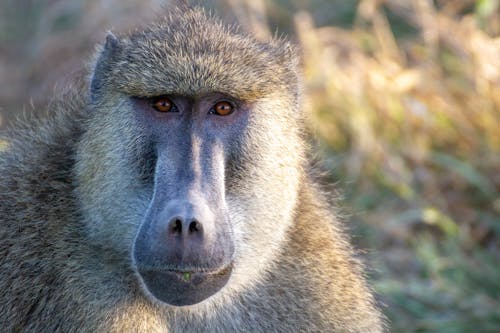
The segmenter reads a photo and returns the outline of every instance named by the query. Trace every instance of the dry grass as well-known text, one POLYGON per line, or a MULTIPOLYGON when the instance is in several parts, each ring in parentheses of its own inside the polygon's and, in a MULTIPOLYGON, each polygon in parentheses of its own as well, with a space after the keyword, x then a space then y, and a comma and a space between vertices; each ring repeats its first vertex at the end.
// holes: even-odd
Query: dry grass
MULTIPOLYGON (((346 29, 330 26, 316 28, 310 14, 304 11, 296 15, 295 20, 298 37, 303 47, 307 88, 307 106, 311 127, 322 140, 322 148, 330 157, 334 178, 347 180, 345 190, 348 203, 354 208, 353 217, 359 231, 366 234, 359 242, 380 252, 372 255, 378 271, 374 278, 384 301, 388 304, 387 313, 392 322, 394 331, 409 332, 491 332, 500 330, 500 272, 498 265, 500 258, 500 97, 500 18, 498 1, 476 2, 476 11, 462 12, 463 8, 435 7, 430 0, 378 1, 365 0, 358 3, 354 27, 346 29), (411 24, 415 30, 408 38, 397 38, 386 13, 399 16, 411 24)), ((463 0, 463 6, 472 4, 463 0)))

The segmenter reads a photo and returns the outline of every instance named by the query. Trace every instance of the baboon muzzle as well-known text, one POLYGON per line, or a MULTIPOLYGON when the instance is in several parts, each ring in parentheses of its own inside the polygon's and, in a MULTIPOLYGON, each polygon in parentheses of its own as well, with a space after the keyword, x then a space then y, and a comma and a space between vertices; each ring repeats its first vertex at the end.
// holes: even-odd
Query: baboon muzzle
MULTIPOLYGON (((234 248, 231 229, 225 204, 223 175, 216 175, 211 167, 206 171, 199 165, 213 165, 215 161, 200 161, 198 156, 193 159, 193 154, 189 154, 189 158, 165 159, 159 154, 155 173, 154 194, 143 222, 136 236, 133 249, 133 261, 142 285, 148 295, 164 303, 179 306, 196 304, 216 293, 228 282, 232 269, 232 259, 234 248), (178 169, 180 163, 184 169, 178 169)), ((212 159, 218 156, 204 154, 212 159)))

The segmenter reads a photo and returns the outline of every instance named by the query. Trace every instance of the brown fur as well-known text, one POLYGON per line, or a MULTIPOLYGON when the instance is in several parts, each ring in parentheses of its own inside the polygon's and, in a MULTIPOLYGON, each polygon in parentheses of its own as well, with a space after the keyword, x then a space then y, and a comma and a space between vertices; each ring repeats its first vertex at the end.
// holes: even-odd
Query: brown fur
POLYGON ((339 223, 312 179, 304 153, 297 60, 292 47, 282 41, 260 43, 245 35, 229 30, 197 9, 181 13, 177 11, 162 24, 140 33, 108 41, 100 51, 92 77, 93 87, 90 95, 80 88, 50 107, 49 115, 28 125, 19 124, 7 133, 9 147, 0 156, 0 327, 7 332, 382 332, 382 318, 364 281, 362 270, 339 223), (212 91, 223 92, 254 104, 256 116, 248 121, 252 131, 245 140, 238 164, 228 167, 227 195, 238 210, 258 208, 250 212, 256 216, 245 228, 261 228, 256 234, 242 229, 236 244, 248 246, 237 259, 234 277, 222 291, 200 304, 177 308, 155 302, 142 292, 130 263, 130 247, 137 225, 130 216, 141 211, 148 194, 147 185, 136 180, 144 170, 140 135, 130 119, 130 110, 123 106, 123 95, 153 96, 164 92, 186 95, 201 94, 212 91), (270 237, 268 221, 282 222, 283 233, 270 237))

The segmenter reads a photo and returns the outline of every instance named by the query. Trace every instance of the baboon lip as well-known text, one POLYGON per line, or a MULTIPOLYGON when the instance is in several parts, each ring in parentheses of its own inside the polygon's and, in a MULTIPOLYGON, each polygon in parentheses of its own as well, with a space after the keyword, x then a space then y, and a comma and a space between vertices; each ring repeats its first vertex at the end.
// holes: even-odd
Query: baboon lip
POLYGON ((231 263, 218 267, 214 268, 196 267, 174 267, 176 268, 168 267, 138 267, 139 273, 167 273, 174 274, 182 280, 188 282, 191 278, 200 277, 204 277, 220 275, 224 275, 230 273, 232 269, 232 263, 231 263))
POLYGON ((224 273, 224 272, 232 267, 232 261, 229 262, 216 267, 187 266, 152 266, 138 265, 136 269, 140 272, 152 272, 171 273, 182 274, 186 273, 195 274, 205 275, 216 274, 224 273))
POLYGON ((218 275, 223 276, 230 273, 232 269, 232 265, 227 265, 221 268, 208 270, 207 269, 195 270, 169 270, 167 271, 176 274, 178 278, 185 282, 188 282, 198 277, 203 277, 216 276, 218 275))
POLYGON ((207 269, 187 270, 184 268, 175 268, 177 269, 156 267, 142 268, 138 267, 138 273, 149 295, 153 296, 153 298, 163 303, 176 306, 181 306, 192 305, 201 302, 216 293, 225 286, 231 274, 233 267, 232 263, 216 269, 206 270, 207 269))

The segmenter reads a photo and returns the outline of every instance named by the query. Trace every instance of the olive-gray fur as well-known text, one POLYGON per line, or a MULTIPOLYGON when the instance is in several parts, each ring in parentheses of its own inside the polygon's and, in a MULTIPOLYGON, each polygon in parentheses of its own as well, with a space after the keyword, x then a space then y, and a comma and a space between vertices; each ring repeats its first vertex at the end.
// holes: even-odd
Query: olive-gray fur
POLYGON ((97 54, 89 85, 84 85, 50 106, 47 115, 33 121, 20 123, 7 132, 8 149, 0 154, 0 324, 2 332, 383 332, 383 319, 365 282, 361 265, 356 258, 340 223, 332 212, 323 193, 314 182, 303 137, 298 62, 293 47, 280 40, 261 43, 242 33, 225 27, 199 9, 173 10, 171 15, 145 31, 118 37, 110 36, 97 54), (249 130, 234 161, 228 166, 226 187, 229 208, 234 207, 236 247, 235 269, 228 286, 204 302, 189 307, 172 307, 153 300, 143 292, 132 267, 130 252, 134 237, 149 199, 147 149, 140 128, 134 128, 127 96, 145 97, 166 94, 196 95, 210 92, 221 92, 256 105, 255 114, 249 120, 249 130))

